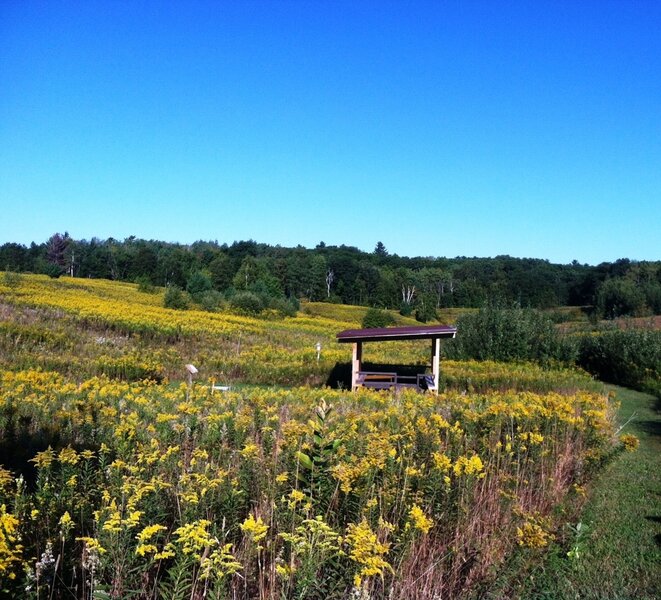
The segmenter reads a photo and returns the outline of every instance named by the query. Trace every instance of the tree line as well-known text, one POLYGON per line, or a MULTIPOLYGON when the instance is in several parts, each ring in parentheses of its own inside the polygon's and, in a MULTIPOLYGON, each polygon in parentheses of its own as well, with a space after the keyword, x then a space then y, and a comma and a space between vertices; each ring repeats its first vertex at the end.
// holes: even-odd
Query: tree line
POLYGON ((264 299, 325 301, 397 309, 404 314, 415 314, 422 322, 433 318, 437 309, 452 307, 479 307, 494 301, 523 307, 542 308, 565 306, 589 306, 606 319, 626 315, 661 314, 661 261, 632 261, 626 258, 593 266, 579 263, 555 264, 547 260, 501 256, 493 258, 461 257, 405 257, 390 253, 380 241, 370 253, 347 245, 333 246, 320 243, 314 248, 273 246, 250 240, 224 244, 213 241, 198 241, 189 245, 136 238, 75 240, 67 234, 56 233, 43 243, 22 244, 6 243, 0 246, 0 267, 8 271, 41 273, 56 277, 64 274, 74 277, 101 278, 183 289, 199 299, 208 292, 230 298, 237 294, 252 294, 264 299))

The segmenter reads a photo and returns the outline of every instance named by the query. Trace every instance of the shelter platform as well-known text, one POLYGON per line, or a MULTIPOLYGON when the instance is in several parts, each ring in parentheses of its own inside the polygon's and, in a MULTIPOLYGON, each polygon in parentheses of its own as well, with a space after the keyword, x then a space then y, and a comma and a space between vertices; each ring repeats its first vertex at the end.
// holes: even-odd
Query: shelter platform
POLYGON ((440 369, 440 338, 454 338, 457 331, 456 327, 444 325, 426 325, 418 326, 360 329, 345 330, 337 334, 337 341, 341 343, 353 343, 352 378, 352 390, 362 387, 368 387, 374 389, 389 389, 407 387, 431 390, 438 394, 440 369), (382 373, 362 371, 362 345, 366 342, 378 342, 404 340, 425 340, 431 340, 431 375, 403 376, 393 372, 382 373))

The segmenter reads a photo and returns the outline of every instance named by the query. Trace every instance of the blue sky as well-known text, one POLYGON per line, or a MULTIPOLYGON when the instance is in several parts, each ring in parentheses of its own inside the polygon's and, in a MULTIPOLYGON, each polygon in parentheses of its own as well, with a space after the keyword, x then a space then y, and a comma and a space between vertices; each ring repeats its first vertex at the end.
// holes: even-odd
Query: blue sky
POLYGON ((661 260, 661 1, 435 2, 340 1, 202 2, 40 2, 7 0, 0 3, 0 242, 43 242, 53 233, 67 231, 76 239, 137 236, 186 243, 200 239, 231 243, 242 238, 283 245, 349 244, 370 251, 380 239, 392 253, 414 256, 515 256, 595 263, 620 258, 661 260))

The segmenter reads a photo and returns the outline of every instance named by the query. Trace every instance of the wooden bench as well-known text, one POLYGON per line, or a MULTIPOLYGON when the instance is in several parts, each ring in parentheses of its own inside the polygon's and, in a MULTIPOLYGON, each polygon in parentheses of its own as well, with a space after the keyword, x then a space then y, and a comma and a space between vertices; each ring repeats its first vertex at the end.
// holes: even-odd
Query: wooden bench
POLYGON ((357 384, 359 385, 373 389, 389 389, 397 385, 397 373, 364 372, 359 372, 357 384))
POLYGON ((433 375, 428 374, 410 375, 405 376, 392 372, 368 372, 362 371, 358 373, 357 385, 372 389, 378 389, 382 390, 396 388, 412 388, 425 391, 436 391, 433 375))

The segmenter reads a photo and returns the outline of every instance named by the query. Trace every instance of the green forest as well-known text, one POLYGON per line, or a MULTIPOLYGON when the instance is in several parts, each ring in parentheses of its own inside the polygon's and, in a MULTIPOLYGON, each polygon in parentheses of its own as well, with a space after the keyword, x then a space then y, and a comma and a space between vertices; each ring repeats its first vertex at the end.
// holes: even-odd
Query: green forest
POLYGON ((145 286, 164 286, 188 292, 190 297, 212 310, 218 302, 240 295, 241 301, 257 310, 273 301, 296 303, 301 299, 396 309, 421 321, 432 320, 439 308, 483 306, 487 303, 534 308, 580 306, 598 319, 661 314, 661 261, 635 261, 624 258, 595 265, 577 263, 557 264, 541 259, 500 256, 493 258, 461 257, 450 258, 397 256, 378 241, 372 253, 347 245, 333 246, 321 242, 314 248, 273 246, 251 240, 220 244, 216 241, 198 241, 189 245, 137 238, 76 240, 67 234, 56 233, 44 242, 30 244, 6 243, 0 246, 0 268, 10 271, 137 282, 145 286))

